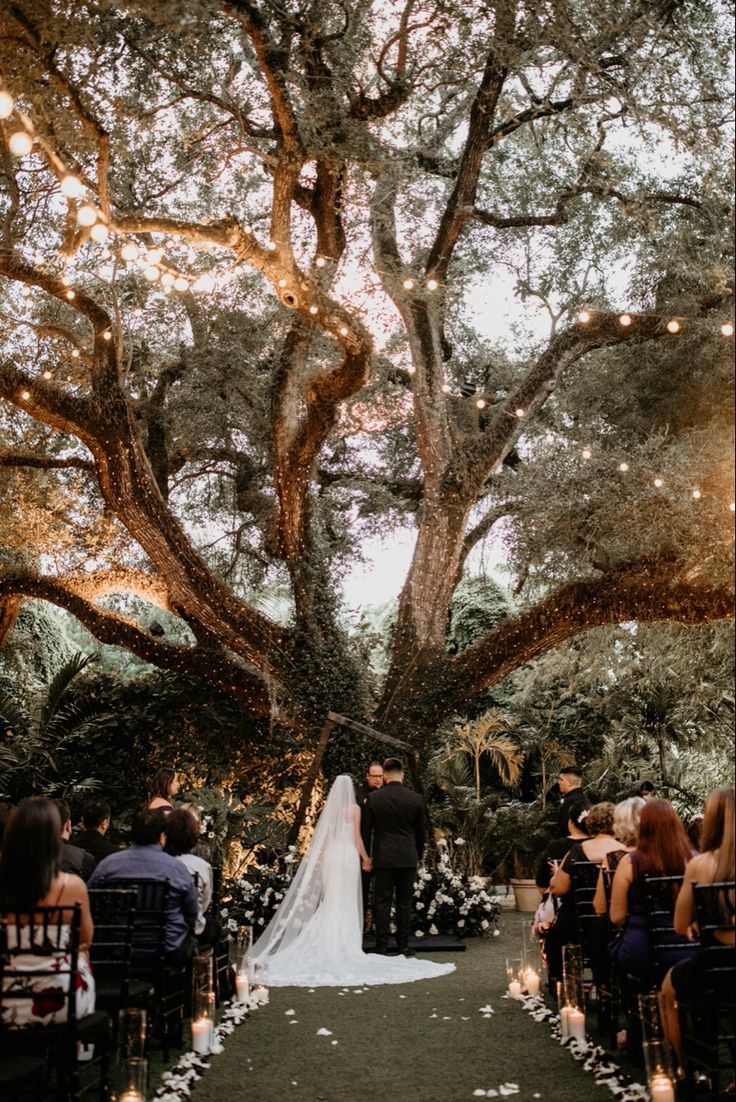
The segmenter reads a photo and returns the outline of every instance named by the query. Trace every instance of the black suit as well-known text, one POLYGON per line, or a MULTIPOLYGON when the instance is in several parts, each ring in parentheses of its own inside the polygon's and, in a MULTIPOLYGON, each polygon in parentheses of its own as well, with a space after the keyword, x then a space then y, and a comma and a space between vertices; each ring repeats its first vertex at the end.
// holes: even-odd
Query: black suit
POLYGON ((412 895, 417 866, 425 845, 425 807, 423 799, 417 794, 405 788, 401 782, 393 781, 368 796, 366 807, 366 824, 373 838, 373 863, 375 875, 375 907, 376 947, 378 951, 385 951, 388 941, 391 905, 395 891, 396 903, 397 944, 400 952, 407 950, 411 925, 412 895))
MULTIPOLYGON (((364 784, 356 793, 356 799, 361 811, 360 830, 362 840, 368 855, 372 856, 372 833, 367 821, 366 811, 368 795, 379 790, 364 784)), ((364 923, 370 908, 373 873, 361 871, 361 880, 364 923)))
POLYGON ((75 874, 79 876, 86 882, 96 867, 95 859, 90 853, 62 838, 61 842, 59 867, 61 871, 75 874))
POLYGON ((578 787, 569 791, 564 797, 560 809, 557 825, 557 832, 556 837, 560 838, 568 835, 568 820, 572 818, 576 819, 580 811, 590 807, 590 802, 586 796, 582 788, 578 787))
POLYGON ((80 829, 72 833, 70 841, 74 845, 84 850, 94 858, 95 866, 103 859, 113 853, 117 852, 118 847, 109 842, 97 829, 85 830, 80 829))

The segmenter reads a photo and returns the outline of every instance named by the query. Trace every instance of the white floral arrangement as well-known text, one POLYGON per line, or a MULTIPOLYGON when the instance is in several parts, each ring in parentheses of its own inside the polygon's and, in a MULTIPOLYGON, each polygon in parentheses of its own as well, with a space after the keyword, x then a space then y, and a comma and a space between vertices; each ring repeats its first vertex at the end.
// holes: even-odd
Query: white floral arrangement
POLYGON ((265 928, 283 898, 293 876, 294 846, 289 851, 282 863, 286 865, 286 869, 263 865, 252 865, 245 876, 226 879, 222 884, 220 913, 224 929, 233 934, 240 925, 251 925, 254 929, 254 937, 265 928))
POLYGON ((154 1096, 155 1102, 182 1102, 190 1096, 193 1087, 210 1067, 210 1057, 223 1053, 223 1040, 246 1020, 250 1012, 258 1009, 260 1005, 258 1001, 249 996, 246 1002, 232 1002, 225 1007, 213 1032, 208 1054, 191 1051, 183 1053, 175 1065, 171 1066, 162 1076, 161 1083, 154 1096))

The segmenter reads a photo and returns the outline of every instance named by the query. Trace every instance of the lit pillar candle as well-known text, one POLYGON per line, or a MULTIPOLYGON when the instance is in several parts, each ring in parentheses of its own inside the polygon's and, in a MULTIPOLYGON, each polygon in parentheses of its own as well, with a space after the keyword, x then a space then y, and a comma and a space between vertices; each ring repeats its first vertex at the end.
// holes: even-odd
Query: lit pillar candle
POLYGON ((236 984, 236 1000, 241 1003, 248 1001, 249 991, 249 987, 248 974, 245 972, 240 972, 236 974, 235 982, 236 984))
POLYGON ((561 1042, 565 1041, 570 1037, 569 1024, 569 1017, 572 1011, 572 1008, 567 1006, 563 1006, 560 1011, 561 1042))
POLYGON ((569 1010, 568 1023, 569 1035, 570 1037, 581 1041, 585 1040, 585 1015, 583 1011, 575 1008, 569 1010))
POLYGON ((525 985, 529 994, 534 996, 539 995, 540 987, 540 976, 532 969, 528 969, 525 975, 525 985))
POLYGON ((513 980, 509 983, 508 990, 508 994, 513 998, 519 998, 521 995, 521 983, 517 980, 513 980))
POLYGON ((253 991, 253 995, 257 1003, 264 1005, 268 1004, 269 1000, 269 991, 267 987, 263 985, 257 985, 253 991))
POLYGON ((119 1096, 119 1102, 143 1102, 143 1096, 137 1091, 133 1089, 126 1091, 119 1096))
POLYGON ((210 1048, 212 1025, 211 1021, 206 1018, 200 1018, 191 1022, 192 1044, 193 1051, 202 1054, 208 1053, 210 1048))
POLYGON ((675 1102, 675 1088, 669 1076, 663 1074, 653 1076, 650 1082, 650 1095, 653 1102, 675 1102))

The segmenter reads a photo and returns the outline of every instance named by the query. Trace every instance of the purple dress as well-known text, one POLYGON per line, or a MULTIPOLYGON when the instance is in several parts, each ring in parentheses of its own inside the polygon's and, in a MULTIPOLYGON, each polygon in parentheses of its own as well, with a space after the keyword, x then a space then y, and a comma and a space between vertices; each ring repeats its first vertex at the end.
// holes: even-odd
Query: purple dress
MULTIPOLYGON (((612 941, 609 952, 620 971, 645 979, 652 978, 655 971, 655 964, 647 918, 645 877, 640 868, 640 856, 636 850, 629 854, 632 866, 633 878, 628 890, 628 912, 622 932, 612 941)), ((676 896, 673 895, 669 922, 667 926, 657 925, 667 946, 660 953, 660 964, 663 972, 693 953, 695 947, 688 939, 675 933, 672 923, 676 896)))

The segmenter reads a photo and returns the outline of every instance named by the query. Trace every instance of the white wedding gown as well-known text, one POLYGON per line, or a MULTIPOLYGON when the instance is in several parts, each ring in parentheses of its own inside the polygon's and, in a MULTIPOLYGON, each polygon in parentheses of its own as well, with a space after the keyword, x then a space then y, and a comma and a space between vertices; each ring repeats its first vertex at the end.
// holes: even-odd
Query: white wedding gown
POLYGON ((362 916, 360 862, 355 837, 354 812, 356 805, 351 777, 342 774, 334 783, 308 849, 284 898, 268 926, 254 946, 252 955, 254 962, 268 964, 268 984, 272 986, 348 986, 394 984, 429 979, 454 971, 454 964, 437 964, 428 960, 367 954, 362 951, 362 916))

